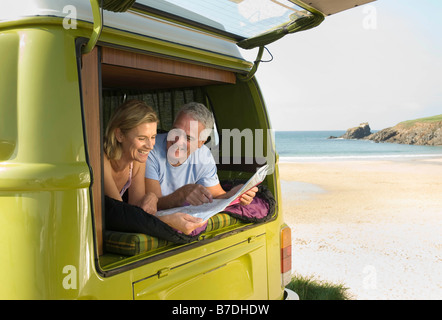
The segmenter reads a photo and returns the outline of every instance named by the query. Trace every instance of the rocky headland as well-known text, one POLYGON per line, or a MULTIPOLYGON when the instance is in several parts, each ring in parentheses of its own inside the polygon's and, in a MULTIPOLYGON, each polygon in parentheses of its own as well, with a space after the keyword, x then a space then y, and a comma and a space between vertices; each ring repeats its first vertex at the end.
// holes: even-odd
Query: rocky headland
POLYGON ((358 127, 354 127, 347 130, 345 134, 340 137, 340 138, 347 139, 361 139, 365 138, 371 134, 371 130, 369 124, 367 123, 361 123, 358 127))
POLYGON ((437 146, 442 145, 442 115, 437 116, 401 122, 394 127, 386 128, 375 133, 371 133, 368 123, 362 123, 360 126, 348 129, 346 133, 339 138, 348 139, 365 139, 377 142, 384 142, 404 144, 437 146))
POLYGON ((406 123, 408 122, 400 123, 393 127, 384 129, 370 135, 366 139, 372 140, 376 142, 386 142, 406 144, 417 145, 428 145, 433 146, 442 145, 442 121, 428 122, 421 122, 417 121, 413 123, 406 123))

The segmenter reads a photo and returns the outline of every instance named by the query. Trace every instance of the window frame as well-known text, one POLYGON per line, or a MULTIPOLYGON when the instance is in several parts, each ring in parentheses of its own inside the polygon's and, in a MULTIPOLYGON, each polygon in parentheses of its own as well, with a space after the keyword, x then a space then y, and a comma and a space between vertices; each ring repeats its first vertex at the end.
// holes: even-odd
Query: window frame
MULTIPOLYGON (((79 73, 86 152, 86 160, 90 168, 91 178, 90 192, 93 229, 97 267, 98 271, 104 275, 110 275, 170 256, 182 251, 188 250, 189 245, 181 246, 150 257, 145 258, 111 270, 102 270, 99 258, 105 255, 104 242, 105 223, 104 218, 103 161, 104 154, 103 149, 103 89, 107 79, 104 79, 112 69, 120 71, 122 67, 132 71, 137 70, 147 76, 154 74, 170 79, 171 83, 168 88, 181 87, 181 79, 185 80, 188 86, 205 86, 217 84, 236 84, 236 76, 234 72, 227 70, 165 57, 160 57, 122 47, 118 47, 100 43, 88 54, 81 54, 81 48, 88 39, 79 38, 77 42, 77 54, 79 73), (103 72, 103 65, 110 66, 108 70, 103 72), (178 76, 180 81, 175 82, 178 76)), ((207 244, 217 240, 231 233, 236 233, 236 230, 227 230, 218 236, 191 244, 192 248, 207 244)), ((241 230, 248 229, 254 225, 241 226, 241 230)), ((126 83, 124 79, 125 72, 122 76, 121 83, 126 83)))

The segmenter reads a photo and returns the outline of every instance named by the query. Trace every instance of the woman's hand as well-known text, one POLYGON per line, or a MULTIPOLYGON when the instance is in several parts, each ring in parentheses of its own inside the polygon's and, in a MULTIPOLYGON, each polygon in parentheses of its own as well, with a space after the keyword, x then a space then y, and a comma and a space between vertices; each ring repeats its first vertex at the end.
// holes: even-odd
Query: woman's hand
POLYGON ((145 194, 140 201, 139 205, 142 209, 148 213, 153 215, 156 214, 157 210, 158 197, 153 193, 151 192, 149 192, 145 194))
POLYGON ((182 232, 187 235, 191 233, 194 230, 204 225, 205 221, 200 218, 197 218, 185 213, 178 212, 173 214, 157 217, 161 220, 170 226, 182 232))

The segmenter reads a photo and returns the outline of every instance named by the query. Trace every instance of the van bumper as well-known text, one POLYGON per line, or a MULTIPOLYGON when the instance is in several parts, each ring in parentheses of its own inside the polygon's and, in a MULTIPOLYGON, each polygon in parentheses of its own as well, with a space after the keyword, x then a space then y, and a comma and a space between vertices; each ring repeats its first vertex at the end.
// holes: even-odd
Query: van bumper
POLYGON ((284 291, 284 300, 299 300, 299 296, 293 291, 287 288, 285 288, 284 291))

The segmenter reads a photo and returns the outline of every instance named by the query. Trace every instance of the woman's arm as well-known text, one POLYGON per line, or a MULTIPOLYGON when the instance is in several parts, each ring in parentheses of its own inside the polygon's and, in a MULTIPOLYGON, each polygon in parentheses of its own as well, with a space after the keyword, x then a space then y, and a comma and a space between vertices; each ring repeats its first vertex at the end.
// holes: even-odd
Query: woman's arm
POLYGON ((106 157, 104 157, 104 191, 105 195, 116 200, 122 201, 119 190, 118 189, 112 175, 112 168, 109 159, 106 157))
POLYGON ((145 164, 134 161, 132 175, 132 182, 129 188, 129 203, 141 207, 145 211, 151 214, 156 214, 157 210, 158 197, 154 193, 150 192, 145 193, 145 184, 144 180, 145 172, 145 164))

